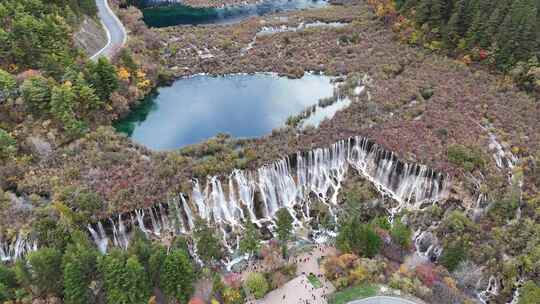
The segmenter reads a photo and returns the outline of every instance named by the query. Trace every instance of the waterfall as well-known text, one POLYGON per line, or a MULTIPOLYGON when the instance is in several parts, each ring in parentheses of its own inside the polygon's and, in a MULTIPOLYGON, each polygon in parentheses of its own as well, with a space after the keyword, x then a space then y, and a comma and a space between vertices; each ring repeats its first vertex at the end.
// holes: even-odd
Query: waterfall
MULTIPOLYGON (((314 198, 327 206, 331 215, 337 220, 333 209, 338 205, 338 196, 344 180, 352 169, 374 184, 380 193, 393 199, 397 205, 388 210, 392 219, 395 214, 404 209, 413 210, 422 208, 424 203, 433 203, 446 197, 449 180, 447 176, 423 165, 408 163, 399 160, 396 154, 363 137, 358 136, 337 142, 329 147, 300 152, 262 166, 256 170, 233 170, 228 176, 208 176, 204 188, 197 179, 192 180, 192 190, 190 194, 183 193, 165 203, 159 203, 150 207, 119 215, 106 221, 100 221, 87 227, 92 238, 101 252, 106 252, 111 239, 112 245, 126 249, 129 245, 130 234, 136 226, 148 237, 152 235, 159 238, 169 232, 188 234, 193 229, 196 216, 217 226, 223 235, 224 246, 231 252, 237 245, 237 238, 232 232, 244 230, 243 223, 248 220, 260 227, 266 223, 272 229, 276 212, 284 207, 293 218, 295 228, 301 227, 311 220, 310 210, 311 202, 314 198), (104 224, 111 227, 107 230, 112 232, 112 238, 107 237, 104 224)), ((38 247, 36 241, 27 241, 19 237, 13 245, 0 242, 0 259, 6 260, 15 258, 38 247)), ((440 254, 440 250, 432 247, 431 252, 436 255, 440 254)))
MULTIPOLYGON (((368 139, 358 136, 337 142, 328 148, 318 148, 310 151, 297 153, 262 166, 255 171, 234 169, 228 176, 208 176, 203 188, 199 180, 193 179, 191 195, 183 193, 168 203, 166 209, 162 203, 145 209, 135 210, 131 226, 137 225, 146 234, 151 233, 159 237, 163 231, 174 231, 187 234, 193 229, 195 215, 217 226, 223 237, 224 245, 231 251, 236 242, 230 230, 242 230, 244 221, 250 221, 260 227, 265 223, 272 225, 276 212, 282 208, 287 209, 294 221, 294 227, 300 227, 311 220, 310 205, 313 197, 328 207, 330 213, 335 216, 333 209, 338 205, 338 195, 343 182, 351 168, 374 184, 381 193, 395 201, 396 205, 388 210, 392 217, 403 209, 413 210, 421 208, 424 203, 432 203, 442 199, 447 195, 448 177, 423 165, 407 163, 399 160, 396 154, 388 151, 368 139), (145 223, 151 223, 150 231, 145 223), (177 219, 170 221, 168 217, 177 219)), ((113 235, 113 245, 126 248, 128 241, 121 215, 116 223, 111 220, 113 235)), ((106 236, 97 233, 89 226, 90 232, 99 248, 106 248, 106 236)), ((434 245, 422 252, 427 256, 439 256, 440 248, 434 245)), ((415 243, 424 239, 427 233, 415 236, 415 243)))
POLYGON ((97 231, 89 224, 87 227, 91 235, 94 242, 98 248, 98 250, 102 253, 106 253, 109 241, 105 233, 102 225, 101 222, 98 222, 98 231, 97 231))
POLYGON ((29 253, 37 250, 37 241, 29 237, 25 237, 20 234, 11 242, 0 239, 0 262, 6 262, 13 261, 22 257, 29 253))
POLYGON ((488 285, 485 290, 478 293, 477 296, 480 302, 484 304, 488 303, 491 297, 497 296, 499 293, 499 284, 498 279, 494 276, 490 276, 489 280, 488 281, 488 285))
POLYGON ((194 217, 190 207, 188 205, 184 195, 182 194, 180 194, 181 202, 182 206, 187 218, 188 222, 188 227, 191 231, 194 227, 194 217))
POLYGON ((416 252, 419 256, 428 260, 432 262, 436 261, 442 253, 442 248, 439 244, 437 239, 430 231, 418 229, 413 236, 413 240, 416 252))

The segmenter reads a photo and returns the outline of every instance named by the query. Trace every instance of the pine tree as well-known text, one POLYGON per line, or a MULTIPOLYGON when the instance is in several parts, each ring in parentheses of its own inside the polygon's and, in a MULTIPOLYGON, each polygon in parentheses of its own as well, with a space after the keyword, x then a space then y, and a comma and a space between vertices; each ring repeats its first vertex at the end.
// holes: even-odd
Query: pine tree
POLYGON ((1 128, 0 129, 0 160, 3 160, 8 158, 14 155, 17 150, 17 141, 6 131, 1 128))
POLYGON ((498 33, 496 37, 496 43, 497 47, 495 55, 496 63, 498 69, 504 70, 508 70, 514 61, 513 50, 516 44, 514 32, 512 28, 512 19, 511 14, 507 14, 502 24, 499 28, 498 33))
POLYGON ((128 252, 131 255, 135 255, 142 264, 148 271, 148 266, 150 258, 153 252, 152 245, 150 241, 142 231, 138 228, 136 228, 132 238, 129 245, 128 252))
POLYGON ((63 284, 61 268, 62 260, 62 254, 58 249, 45 247, 28 254, 29 278, 31 285, 38 291, 38 295, 53 295, 62 296, 62 288, 63 284))
POLYGON ((67 82, 52 89, 50 105, 50 111, 53 116, 54 117, 61 122, 68 135, 75 137, 80 136, 85 131, 86 127, 84 123, 77 119, 74 109, 78 106, 78 101, 76 93, 74 92, 72 84, 67 82))
POLYGON ((13 94, 16 88, 17 84, 14 76, 7 72, 1 69, 0 70, 0 104, 9 97, 13 94))
POLYGON ((150 296, 150 286, 148 274, 138 260, 136 256, 129 256, 125 253, 119 250, 113 250, 105 256, 99 257, 98 262, 98 269, 103 278, 104 287, 107 304, 132 304, 147 303, 150 296))
POLYGON ((166 257, 162 265, 160 275, 160 285, 162 290, 172 303, 175 300, 185 303, 189 300, 194 290, 193 285, 195 281, 194 268, 189 256, 184 250, 178 249, 179 250, 174 250, 168 255, 166 257))
POLYGON ((499 27, 504 17, 503 12, 503 11, 500 7, 496 7, 491 14, 487 23, 487 35, 490 37, 494 37, 497 33, 499 27))
POLYGON ((74 243, 68 245, 62 260, 63 268, 64 296, 64 302, 67 304, 88 304, 93 303, 92 294, 90 287, 91 282, 95 275, 97 263, 97 252, 95 248, 88 239, 87 235, 80 231, 72 232, 74 243))
POLYGON ((94 0, 78 0, 78 4, 82 12, 90 16, 95 16, 97 12, 97 9, 96 4, 94 0))
POLYGON ((467 40, 469 47, 471 47, 478 44, 483 47, 487 47, 489 44, 489 39, 486 33, 487 29, 486 18, 483 14, 482 10, 478 10, 473 20, 473 22, 467 34, 467 40))
POLYGON ((430 11, 429 22, 432 28, 432 29, 436 29, 440 31, 445 22, 444 17, 446 10, 446 5, 445 0, 431 0, 431 6, 430 11))
POLYGON ((246 229, 241 240, 239 245, 240 247, 240 251, 243 253, 247 253, 252 254, 259 249, 260 245, 260 234, 255 225, 251 223, 247 223, 246 225, 246 229))
POLYGON ((382 240, 369 224, 358 224, 358 218, 351 218, 341 225, 336 240, 336 244, 338 249, 344 252, 359 254, 369 257, 375 256, 379 251, 382 244, 382 240))
POLYGON ((400 221, 396 221, 393 225, 390 231, 390 234, 393 242, 399 246, 402 254, 403 256, 403 251, 407 249, 411 246, 411 230, 404 224, 400 221))
POLYGON ((17 286, 15 273, 12 268, 8 268, 7 266, 0 264, 0 302, 6 302, 9 300, 13 300, 15 289, 19 286, 17 286))
POLYGON ((276 216, 276 231, 279 242, 280 240, 283 244, 291 238, 293 226, 292 227, 293 219, 289 212, 286 208, 282 208, 277 211, 276 216))
POLYGON ((22 93, 23 98, 26 104, 34 111, 39 112, 48 111, 49 107, 49 103, 51 98, 52 88, 54 82, 41 76, 34 76, 29 78, 24 81, 21 87, 22 93))
POLYGON ((519 36, 518 40, 519 44, 516 50, 516 59, 526 61, 533 55, 536 50, 536 39, 537 17, 537 9, 535 5, 534 0, 523 0, 523 7, 520 9, 522 10, 519 14, 521 18, 519 25, 519 31, 518 29, 519 36))
POLYGON ((161 268, 167 255, 167 251, 164 246, 158 245, 153 245, 152 252, 148 262, 148 270, 153 287, 154 286, 160 286, 160 280, 161 268))
POLYGON ((124 292, 126 293, 128 299, 128 303, 134 303, 132 304, 143 303, 147 303, 149 298, 151 294, 150 283, 148 278, 148 274, 138 260, 136 256, 132 256, 127 259, 125 266, 126 273, 126 280, 123 284, 124 288, 124 292))
POLYGON ((428 21, 430 17, 431 11, 432 1, 434 0, 419 0, 419 1, 416 7, 416 11, 415 20, 417 24, 421 25, 428 21))
POLYGON ((445 39, 446 43, 453 46, 457 45, 459 40, 462 36, 464 29, 463 23, 463 19, 465 7, 465 0, 461 0, 457 2, 457 3, 450 18, 446 27, 445 34, 446 32, 445 39))
POLYGON ((209 227, 207 223, 203 219, 198 219, 195 224, 195 230, 193 235, 196 241, 197 252, 202 260, 206 262, 211 262, 219 260, 223 255, 222 246, 221 248, 220 240, 216 237, 217 233, 213 228, 209 227))
POLYGON ((109 99, 110 95, 118 88, 119 84, 117 76, 116 69, 105 57, 99 58, 97 63, 89 63, 86 80, 87 78, 92 87, 96 92, 100 99, 105 101, 109 99))

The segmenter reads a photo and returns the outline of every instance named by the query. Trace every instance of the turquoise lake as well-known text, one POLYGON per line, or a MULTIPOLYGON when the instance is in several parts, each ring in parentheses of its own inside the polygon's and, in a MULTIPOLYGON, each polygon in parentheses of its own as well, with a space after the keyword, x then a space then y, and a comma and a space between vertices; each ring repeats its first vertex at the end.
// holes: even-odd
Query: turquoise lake
POLYGON ((141 7, 145 23, 151 27, 162 27, 179 25, 216 24, 232 23, 239 22, 252 16, 260 16, 271 13, 283 12, 296 10, 320 8, 329 4, 326 0, 264 0, 256 4, 218 8, 195 8, 180 4, 171 4, 141 7))
MULTIPOLYGON (((252 75, 232 75, 216 77, 202 75, 176 80, 171 87, 161 87, 153 94, 149 96, 126 117, 116 123, 117 130, 126 134, 137 142, 155 150, 170 150, 201 142, 220 133, 226 133, 236 137, 246 138, 262 136, 270 133, 273 129, 285 126, 288 117, 301 113, 309 107, 318 104, 319 100, 333 96, 335 86, 331 77, 308 74, 299 79, 290 79, 270 74, 254 74, 252 75)), ((321 121, 334 115, 334 113, 348 104, 348 100, 338 100, 335 104, 325 107, 319 107, 304 121, 315 126, 321 121)))

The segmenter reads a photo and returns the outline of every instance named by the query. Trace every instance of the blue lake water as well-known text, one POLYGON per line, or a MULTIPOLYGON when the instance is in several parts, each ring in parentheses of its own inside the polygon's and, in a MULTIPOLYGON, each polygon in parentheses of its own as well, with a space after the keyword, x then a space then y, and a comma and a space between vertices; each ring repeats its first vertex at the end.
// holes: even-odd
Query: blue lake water
POLYGON ((152 27, 162 27, 178 25, 185 25, 189 24, 193 25, 202 24, 223 24, 239 22, 251 16, 261 16, 266 14, 296 10, 320 8, 329 4, 326 0, 264 0, 255 4, 217 8, 195 8, 180 4, 173 4, 154 6, 141 7, 145 23, 152 27))
MULTIPOLYGON (((200 142, 221 133, 227 133, 236 137, 256 137, 268 134, 274 129, 285 126, 288 117, 299 114, 311 106, 318 104, 319 100, 333 96, 335 86, 331 77, 307 74, 299 79, 290 79, 270 74, 255 74, 251 75, 232 75, 217 77, 200 75, 175 81, 172 86, 159 88, 156 93, 148 97, 124 119, 116 123, 117 130, 127 134, 135 141, 155 150, 169 150, 200 142)), ((348 100, 339 100, 334 104, 324 108, 319 107, 304 121, 316 126, 324 118, 333 116, 335 112, 348 104, 348 100)))

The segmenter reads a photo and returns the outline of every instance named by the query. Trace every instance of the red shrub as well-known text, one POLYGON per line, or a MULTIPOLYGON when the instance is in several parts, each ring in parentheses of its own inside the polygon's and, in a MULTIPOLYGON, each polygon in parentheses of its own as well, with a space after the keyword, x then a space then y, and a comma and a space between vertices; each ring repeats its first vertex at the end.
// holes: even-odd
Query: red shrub
POLYGON ((236 273, 233 273, 229 274, 224 277, 224 281, 225 285, 230 287, 236 289, 240 288, 242 284, 242 278, 240 274, 236 273))
POLYGON ((429 263, 430 264, 422 264, 416 267, 415 272, 416 276, 427 286, 431 288, 433 285, 435 281, 439 280, 439 277, 434 267, 434 265, 429 263))
POLYGON ((188 303, 189 304, 205 304, 205 303, 202 299, 197 297, 193 297, 193 299, 192 297, 188 303))

